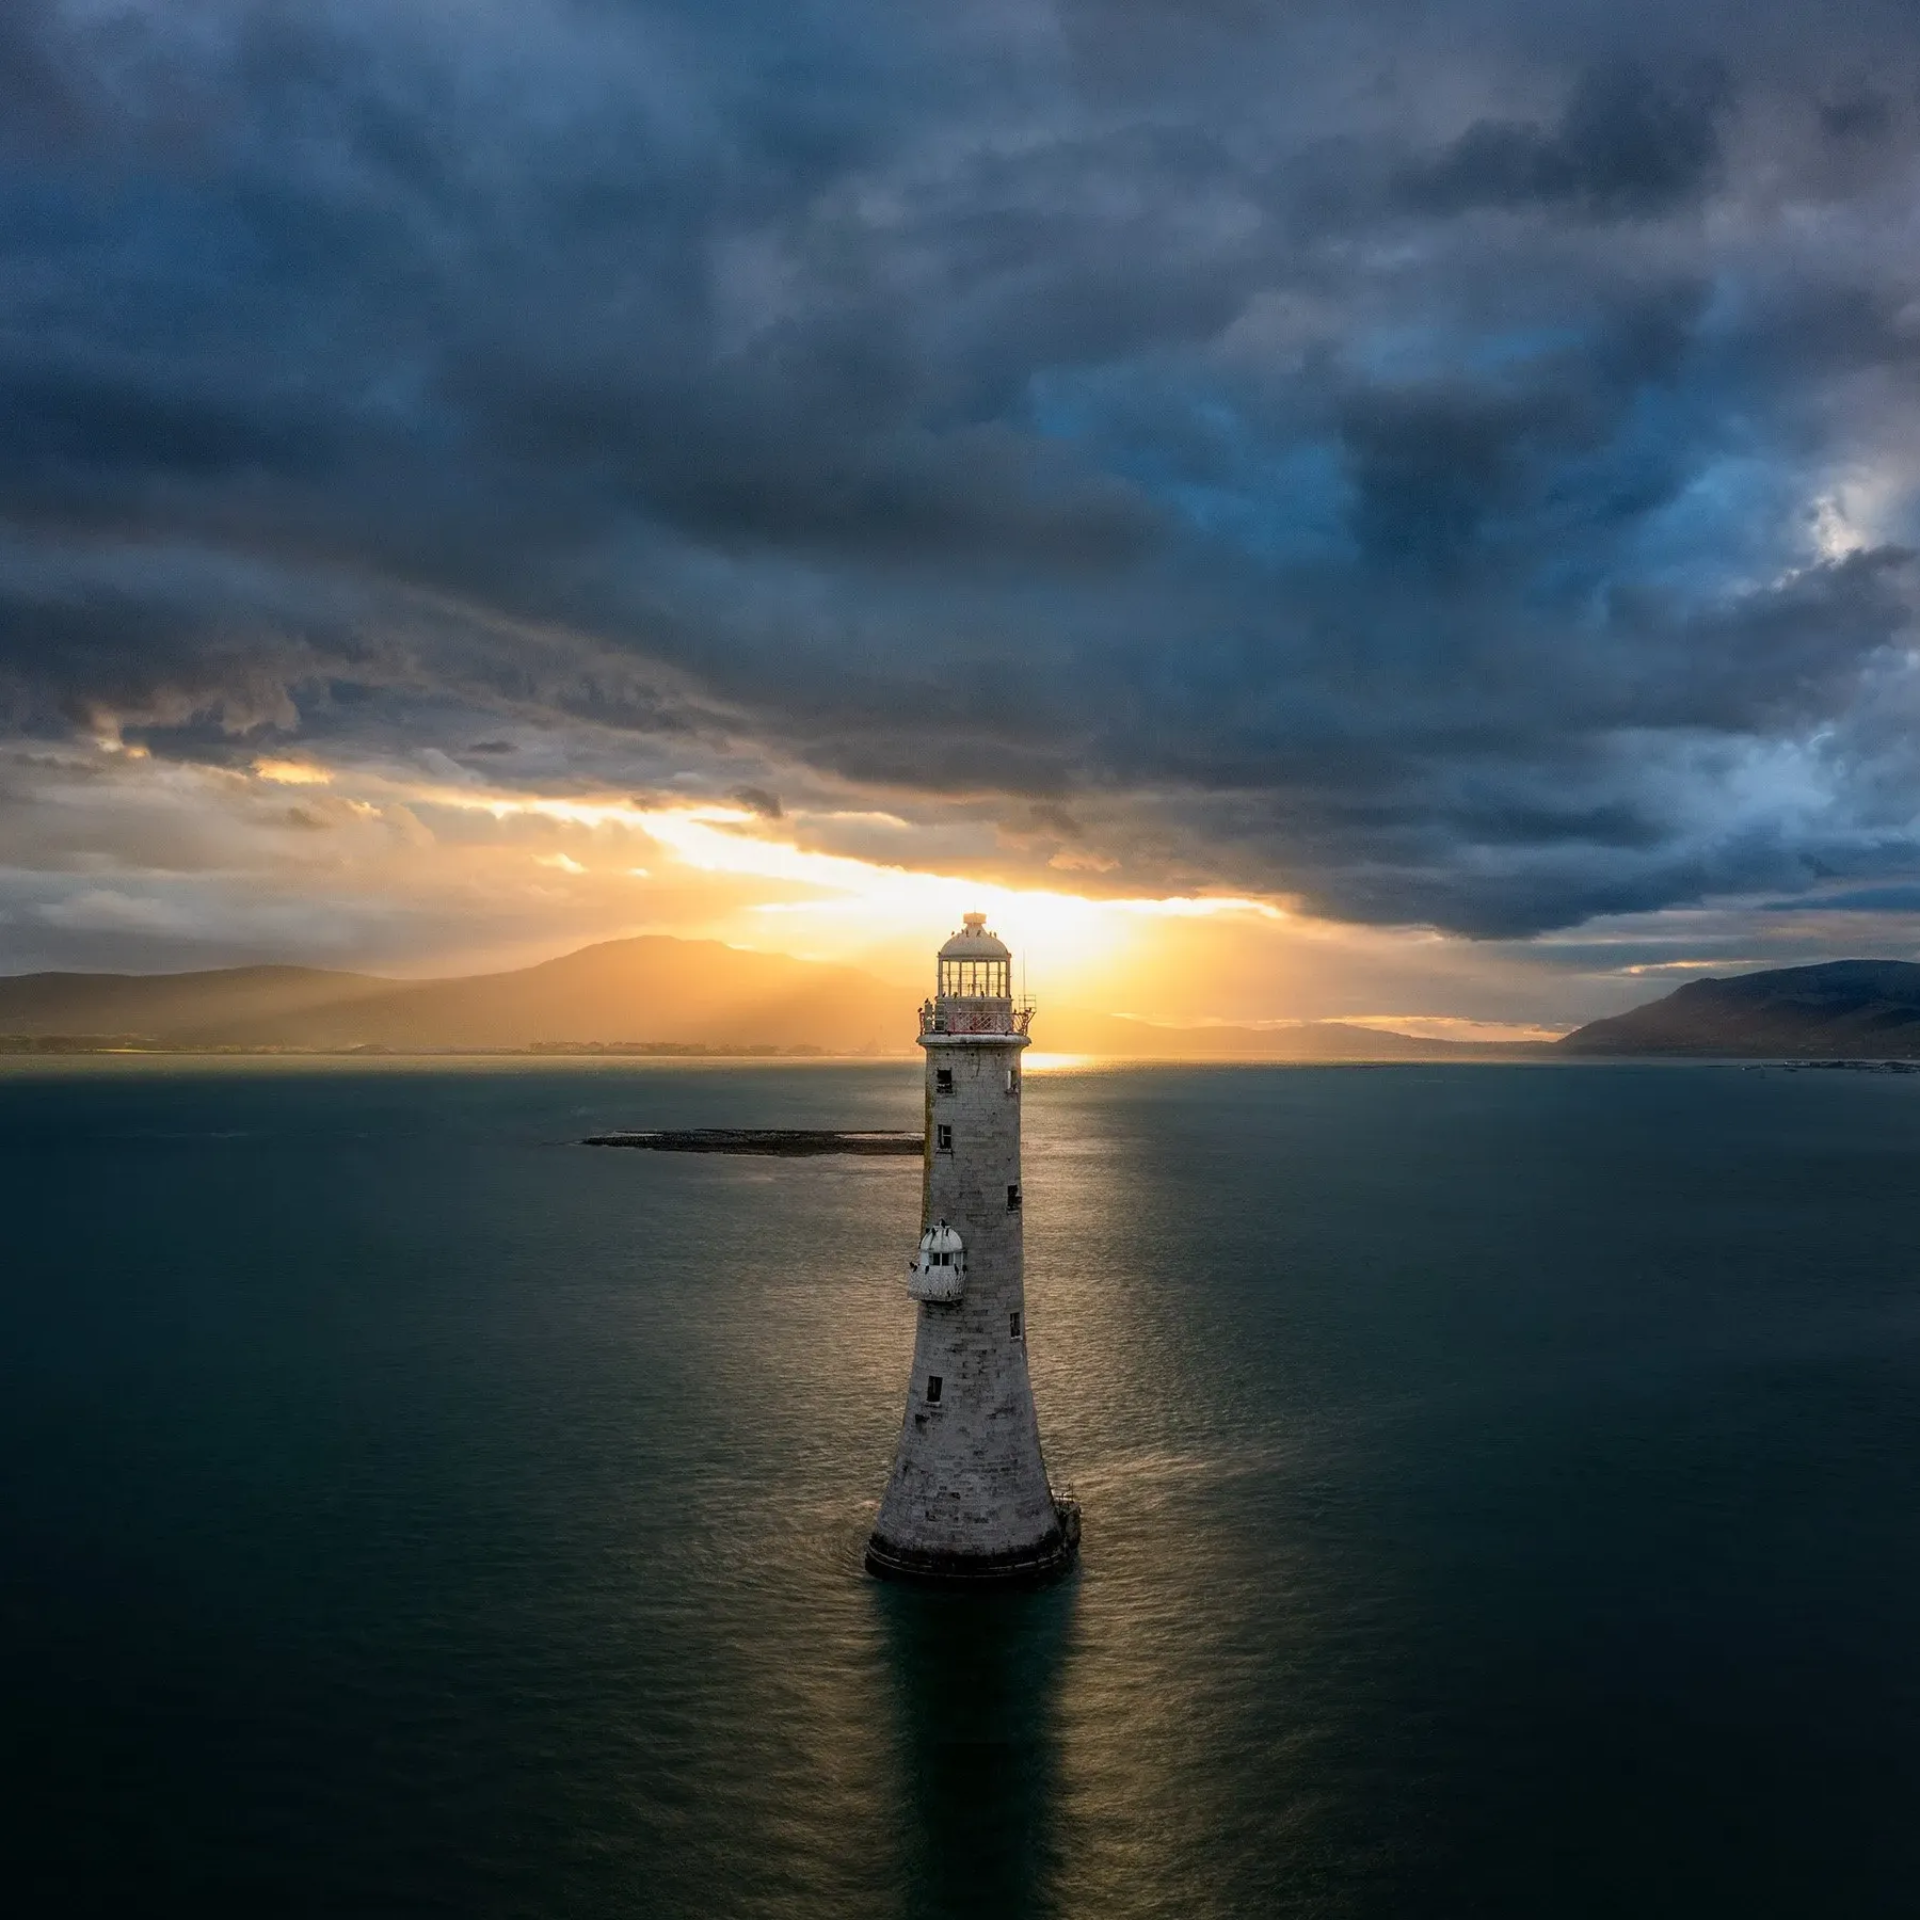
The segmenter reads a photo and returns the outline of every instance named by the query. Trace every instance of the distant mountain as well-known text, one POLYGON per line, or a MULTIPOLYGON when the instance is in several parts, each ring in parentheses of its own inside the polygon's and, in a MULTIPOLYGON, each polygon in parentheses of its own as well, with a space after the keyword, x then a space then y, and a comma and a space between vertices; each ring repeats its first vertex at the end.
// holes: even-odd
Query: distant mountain
MULTIPOLYGON (((486 975, 417 981, 288 966, 259 966, 165 975, 41 974, 0 978, 0 1050, 67 1050, 90 1043, 255 1049, 441 1051, 635 1045, 901 1054, 912 1051, 919 994, 856 970, 664 935, 601 943, 538 966, 486 975)), ((1331 1021, 1270 1028, 1167 1025, 1049 1005, 1036 1023, 1035 1043, 1045 1050, 1137 1059, 1370 1060, 1468 1058, 1532 1050, 1453 1045, 1331 1021)))
POLYGON ((736 949, 717 942, 651 936, 599 944, 534 967, 486 975, 415 982, 273 965, 156 976, 50 974, 0 978, 0 1035, 134 1034, 169 1045, 323 1049, 375 1047, 396 1051, 525 1048, 543 1043, 646 1042, 715 1047, 816 1047, 830 1051, 897 1050, 912 1031, 914 996, 856 970, 736 949))
POLYGON ((1692 981, 1663 998, 1625 1014, 1580 1027, 1557 1044, 1561 1052, 1588 1055, 1678 1055, 1736 1057, 1920 1058, 1920 965, 1897 961, 1852 960, 1692 981))
POLYGON ((1336 1021, 1298 1022, 1272 1027, 1160 1025, 1133 1018, 1062 1008, 1043 1007, 1034 1027, 1035 1045, 1047 1051, 1132 1059, 1184 1060, 1269 1060, 1279 1062, 1428 1060, 1519 1056, 1539 1051, 1535 1046, 1440 1041, 1336 1021))

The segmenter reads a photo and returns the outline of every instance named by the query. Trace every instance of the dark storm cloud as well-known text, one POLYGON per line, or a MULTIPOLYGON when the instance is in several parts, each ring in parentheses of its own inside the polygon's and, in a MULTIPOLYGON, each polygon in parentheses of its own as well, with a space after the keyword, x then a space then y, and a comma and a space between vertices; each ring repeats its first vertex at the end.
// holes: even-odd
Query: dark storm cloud
POLYGON ((1645 217, 1663 212, 1699 196, 1712 182, 1721 160, 1716 118, 1727 96, 1723 75, 1716 66, 1696 69, 1675 82, 1664 81, 1632 63, 1583 73, 1556 125, 1495 119, 1478 119, 1437 157, 1408 168, 1402 186, 1409 206, 1441 214, 1482 206, 1565 208, 1594 219, 1645 217))
POLYGON ((779 797, 764 789, 750 786, 743 786, 733 790, 731 796, 737 803, 765 819, 776 820, 783 818, 784 811, 779 797))
POLYGON ((1505 8, 1040 5, 382 4, 69 7, 33 0, 0 21, 0 696, 16 730, 116 727, 166 753, 218 759, 297 739, 326 750, 436 744, 510 778, 606 777, 611 739, 652 779, 675 750, 728 762, 716 793, 817 776, 1074 824, 1060 841, 1115 887, 1205 883, 1293 891, 1327 912, 1505 934, 1742 890, 1786 890, 1903 858, 1912 838, 1910 473, 1920 292, 1908 255, 1920 30, 1901 7, 1505 8))

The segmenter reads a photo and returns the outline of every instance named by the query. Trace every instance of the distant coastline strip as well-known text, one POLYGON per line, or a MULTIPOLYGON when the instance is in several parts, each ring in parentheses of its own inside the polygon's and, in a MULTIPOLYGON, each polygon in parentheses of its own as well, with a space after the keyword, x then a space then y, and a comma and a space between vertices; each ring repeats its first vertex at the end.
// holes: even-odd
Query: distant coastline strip
POLYGON ((605 1133, 585 1138, 584 1145, 634 1148, 673 1152, 796 1157, 826 1155, 890 1156, 921 1155, 925 1136, 919 1132, 709 1128, 605 1133))

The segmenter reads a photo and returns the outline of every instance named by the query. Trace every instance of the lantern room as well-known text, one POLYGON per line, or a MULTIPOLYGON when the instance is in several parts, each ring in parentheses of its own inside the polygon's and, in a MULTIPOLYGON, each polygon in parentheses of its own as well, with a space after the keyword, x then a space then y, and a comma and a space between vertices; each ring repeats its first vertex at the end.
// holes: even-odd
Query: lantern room
POLYGON ((944 944, 939 952, 937 994, 943 998, 1010 1000, 1010 949, 986 927, 985 914, 971 913, 964 915, 963 928, 944 944))

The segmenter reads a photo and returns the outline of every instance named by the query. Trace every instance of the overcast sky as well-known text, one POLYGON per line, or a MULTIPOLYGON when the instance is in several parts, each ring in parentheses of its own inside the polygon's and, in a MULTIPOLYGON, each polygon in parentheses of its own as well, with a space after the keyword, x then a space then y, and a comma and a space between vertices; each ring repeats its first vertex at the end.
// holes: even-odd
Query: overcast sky
POLYGON ((1920 461, 1920 14, 1908 3, 1100 0, 286 0, 6 0, 0 47, 0 966, 171 966, 279 956, 414 970, 535 953, 626 930, 713 932, 800 951, 881 952, 895 871, 1118 899, 1183 962, 1179 1017, 1373 1011, 1561 1021, 1644 998, 1670 968, 1914 950, 1920 927, 1920 681, 1914 653, 1916 463, 1920 461), (758 849, 729 865, 673 823, 758 849))

